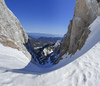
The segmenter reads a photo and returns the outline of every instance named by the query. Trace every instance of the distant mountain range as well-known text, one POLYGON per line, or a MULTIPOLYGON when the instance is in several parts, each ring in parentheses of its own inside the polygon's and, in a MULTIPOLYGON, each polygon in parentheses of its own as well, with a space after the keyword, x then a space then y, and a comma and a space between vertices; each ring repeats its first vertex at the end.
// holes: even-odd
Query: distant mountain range
POLYGON ((48 44, 51 45, 55 43, 59 40, 61 41, 62 39, 62 37, 40 37, 36 39, 36 38, 29 36, 29 42, 30 40, 32 47, 33 45, 33 48, 39 47, 43 47, 48 44))
POLYGON ((63 35, 53 34, 40 33, 27 33, 28 35, 34 38, 45 37, 63 37, 63 35))

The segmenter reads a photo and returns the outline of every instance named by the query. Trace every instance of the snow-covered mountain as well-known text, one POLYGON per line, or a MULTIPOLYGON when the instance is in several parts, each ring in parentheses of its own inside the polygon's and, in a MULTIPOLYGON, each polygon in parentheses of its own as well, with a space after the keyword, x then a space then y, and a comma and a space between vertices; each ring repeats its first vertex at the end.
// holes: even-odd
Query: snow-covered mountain
POLYGON ((84 46, 80 51, 77 51, 70 59, 67 54, 63 56, 63 60, 62 60, 56 65, 50 68, 45 68, 39 67, 34 64, 30 63, 28 59, 26 57, 22 52, 12 48, 3 46, 4 45, 0 44, 0 86, 100 86, 100 33, 100 17, 99 17, 89 26, 91 31, 91 32, 88 37, 84 46))
POLYGON ((26 34, 17 18, 13 15, 13 13, 9 10, 5 4, 4 0, 0 0, 0 86, 100 86, 100 15, 100 9, 99 5, 100 3, 97 2, 97 0, 76 0, 76 3, 74 17, 71 21, 68 29, 68 33, 64 36, 62 43, 58 42, 54 45, 43 48, 43 54, 42 52, 43 58, 41 58, 45 64, 44 65, 46 66, 42 66, 42 65, 38 63, 37 58, 32 47, 31 43, 29 43, 27 34, 26 34), (32 54, 32 62, 30 62, 31 56, 32 54), (53 62, 57 63, 53 65, 52 66, 53 62), (52 49, 55 48, 54 50, 52 49), (49 54, 51 55, 46 55, 49 54), (47 58, 45 57, 48 56, 47 58))

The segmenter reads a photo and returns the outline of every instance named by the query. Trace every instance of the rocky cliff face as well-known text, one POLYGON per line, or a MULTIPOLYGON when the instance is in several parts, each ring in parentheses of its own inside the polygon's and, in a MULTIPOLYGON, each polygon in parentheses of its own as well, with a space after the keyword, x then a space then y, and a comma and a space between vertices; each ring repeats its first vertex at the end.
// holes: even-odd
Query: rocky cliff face
POLYGON ((66 33, 63 39, 60 51, 60 55, 59 55, 60 57, 66 53, 71 54, 73 55, 78 49, 80 50, 83 46, 87 38, 89 33, 90 33, 90 31, 88 27, 96 18, 99 14, 100 16, 100 9, 99 5, 100 3, 97 2, 97 0, 76 0, 75 10, 73 19, 71 20, 69 25, 67 35, 66 33))
POLYGON ((31 56, 28 52, 24 46, 24 44, 26 44, 28 40, 28 36, 27 35, 23 29, 23 28, 18 20, 14 15, 7 7, 4 1, 5 0, 0 0, 0 43, 4 44, 3 45, 11 47, 17 49, 21 51, 30 59, 31 59, 31 56))

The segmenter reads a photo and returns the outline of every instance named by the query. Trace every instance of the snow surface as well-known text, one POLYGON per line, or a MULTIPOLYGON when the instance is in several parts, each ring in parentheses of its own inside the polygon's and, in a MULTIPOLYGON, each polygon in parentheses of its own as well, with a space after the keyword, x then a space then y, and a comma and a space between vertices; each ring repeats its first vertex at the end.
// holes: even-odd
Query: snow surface
POLYGON ((43 51, 45 55, 46 56, 51 53, 54 51, 51 49, 50 50, 46 48, 44 48, 43 51))
POLYGON ((90 25, 89 29, 90 27, 91 32, 83 48, 70 58, 67 54, 63 56, 63 60, 62 60, 56 65, 50 68, 45 68, 36 66, 36 65, 29 62, 29 61, 22 52, 12 48, 6 47, 0 44, 0 86, 100 86, 100 34, 99 36, 100 30, 100 17, 99 17, 90 25))

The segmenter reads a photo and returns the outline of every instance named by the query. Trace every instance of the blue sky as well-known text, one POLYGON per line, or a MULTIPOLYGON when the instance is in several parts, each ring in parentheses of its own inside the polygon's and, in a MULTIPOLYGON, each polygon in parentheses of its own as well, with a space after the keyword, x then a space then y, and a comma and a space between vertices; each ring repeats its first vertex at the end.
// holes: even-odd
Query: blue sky
POLYGON ((20 21, 22 25, 25 30, 25 31, 30 32, 42 33, 57 34, 63 35, 67 32, 67 28, 71 19, 73 18, 75 2, 75 0, 5 0, 8 7, 17 17, 20 21))

